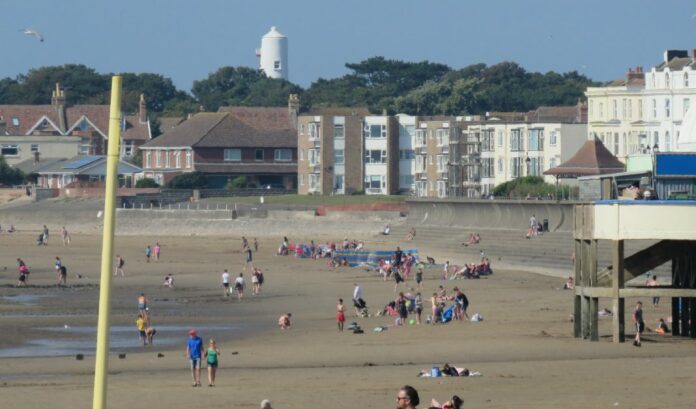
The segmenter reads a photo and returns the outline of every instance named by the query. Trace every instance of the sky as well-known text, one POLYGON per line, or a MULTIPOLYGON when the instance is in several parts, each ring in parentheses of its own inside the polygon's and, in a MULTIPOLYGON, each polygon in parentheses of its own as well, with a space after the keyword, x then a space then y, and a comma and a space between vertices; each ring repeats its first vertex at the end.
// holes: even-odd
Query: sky
POLYGON ((623 77, 628 67, 642 66, 647 69, 659 63, 665 49, 696 49, 696 3, 692 0, 279 0, 121 0, 115 3, 96 0, 0 0, 0 49, 0 78, 17 76, 33 68, 71 63, 85 64, 101 72, 155 72, 171 78, 178 88, 189 91, 194 80, 203 79, 222 66, 259 66, 255 51, 261 38, 273 25, 289 39, 289 80, 306 87, 319 78, 335 78, 348 73, 344 63, 357 62, 375 56, 411 61, 429 60, 458 68, 477 63, 494 64, 503 61, 515 61, 529 71, 577 71, 599 82, 623 77), (44 43, 17 30, 30 27, 44 34, 44 43))

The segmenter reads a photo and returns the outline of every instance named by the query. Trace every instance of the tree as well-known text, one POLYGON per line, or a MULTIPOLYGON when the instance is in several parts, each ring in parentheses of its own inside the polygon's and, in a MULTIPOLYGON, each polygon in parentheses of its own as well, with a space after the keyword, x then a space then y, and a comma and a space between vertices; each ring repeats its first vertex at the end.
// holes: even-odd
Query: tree
POLYGON ((175 177, 166 185, 170 188, 177 189, 198 189, 203 188, 207 186, 207 178, 203 173, 199 172, 190 172, 175 177))
POLYGON ((135 187, 138 188, 155 188, 159 187, 159 185, 154 179, 150 178, 142 178, 137 181, 135 187))
POLYGON ((247 180, 245 176, 238 176, 228 181, 226 185, 226 189, 231 190, 243 188, 247 187, 247 180))
POLYGON ((24 175, 22 171, 18 169, 9 166, 6 161, 4 157, 0 155, 0 185, 15 185, 20 184, 24 182, 24 175))
POLYGON ((124 112, 137 112, 139 107, 140 94, 144 94, 148 112, 162 112, 166 104, 170 104, 177 101, 191 101, 194 99, 184 92, 177 89, 170 78, 167 78, 159 74, 149 73, 141 73, 139 74, 129 73, 122 74, 123 80, 123 91, 122 104, 124 112))

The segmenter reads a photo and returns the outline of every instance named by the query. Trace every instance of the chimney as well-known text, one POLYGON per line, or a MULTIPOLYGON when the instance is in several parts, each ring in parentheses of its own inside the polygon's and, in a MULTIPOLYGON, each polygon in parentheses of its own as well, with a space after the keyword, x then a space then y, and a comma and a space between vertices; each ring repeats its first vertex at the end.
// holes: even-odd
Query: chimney
POLYGON ((633 69, 629 67, 626 76, 627 83, 629 83, 636 80, 643 80, 645 79, 645 75, 643 71, 642 67, 637 67, 633 69))
POLYGON ((293 128, 297 129, 297 119, 300 107, 300 102, 298 94, 289 94, 288 105, 288 110, 289 114, 292 124, 293 128))
POLYGON ((59 83, 56 83, 56 87, 52 94, 52 106, 56 109, 56 113, 58 120, 58 126, 62 134, 67 131, 66 108, 65 106, 66 100, 64 90, 61 89, 59 83))
POLYGON ((147 122, 147 109, 144 94, 140 94, 139 109, 139 121, 142 125, 143 124, 147 122))

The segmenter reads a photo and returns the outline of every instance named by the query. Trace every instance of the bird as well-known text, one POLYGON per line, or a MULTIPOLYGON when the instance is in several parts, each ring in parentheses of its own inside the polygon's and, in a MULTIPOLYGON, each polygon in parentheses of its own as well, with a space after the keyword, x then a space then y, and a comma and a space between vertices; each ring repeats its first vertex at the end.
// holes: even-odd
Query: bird
POLYGON ((21 29, 17 30, 19 31, 26 35, 36 37, 40 42, 44 42, 44 38, 41 33, 35 30, 28 28, 23 28, 25 29, 21 29))

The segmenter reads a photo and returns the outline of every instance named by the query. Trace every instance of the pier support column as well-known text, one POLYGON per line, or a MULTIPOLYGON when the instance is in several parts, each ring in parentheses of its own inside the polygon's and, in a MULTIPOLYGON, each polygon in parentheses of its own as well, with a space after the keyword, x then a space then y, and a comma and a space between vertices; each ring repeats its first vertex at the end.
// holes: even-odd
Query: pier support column
POLYGON ((624 240, 614 240, 612 243, 612 308, 613 312, 612 325, 612 337, 614 343, 620 343, 625 342, 625 302, 623 298, 620 298, 620 290, 624 285, 624 240))
MULTIPOLYGON (((597 287, 598 265, 598 240, 589 240, 589 265, 586 267, 589 274, 590 287, 597 287)), ((589 300, 589 314, 590 332, 589 337, 591 341, 599 341, 598 318, 598 297, 591 297, 589 300)))
MULTIPOLYGON (((577 287, 582 285, 581 276, 581 271, 583 260, 582 245, 582 241, 576 239, 574 242, 575 255, 574 270, 574 283, 577 287)), ((582 338, 582 319, 581 296, 575 294, 574 299, 574 311, 573 334, 575 338, 582 338)))

